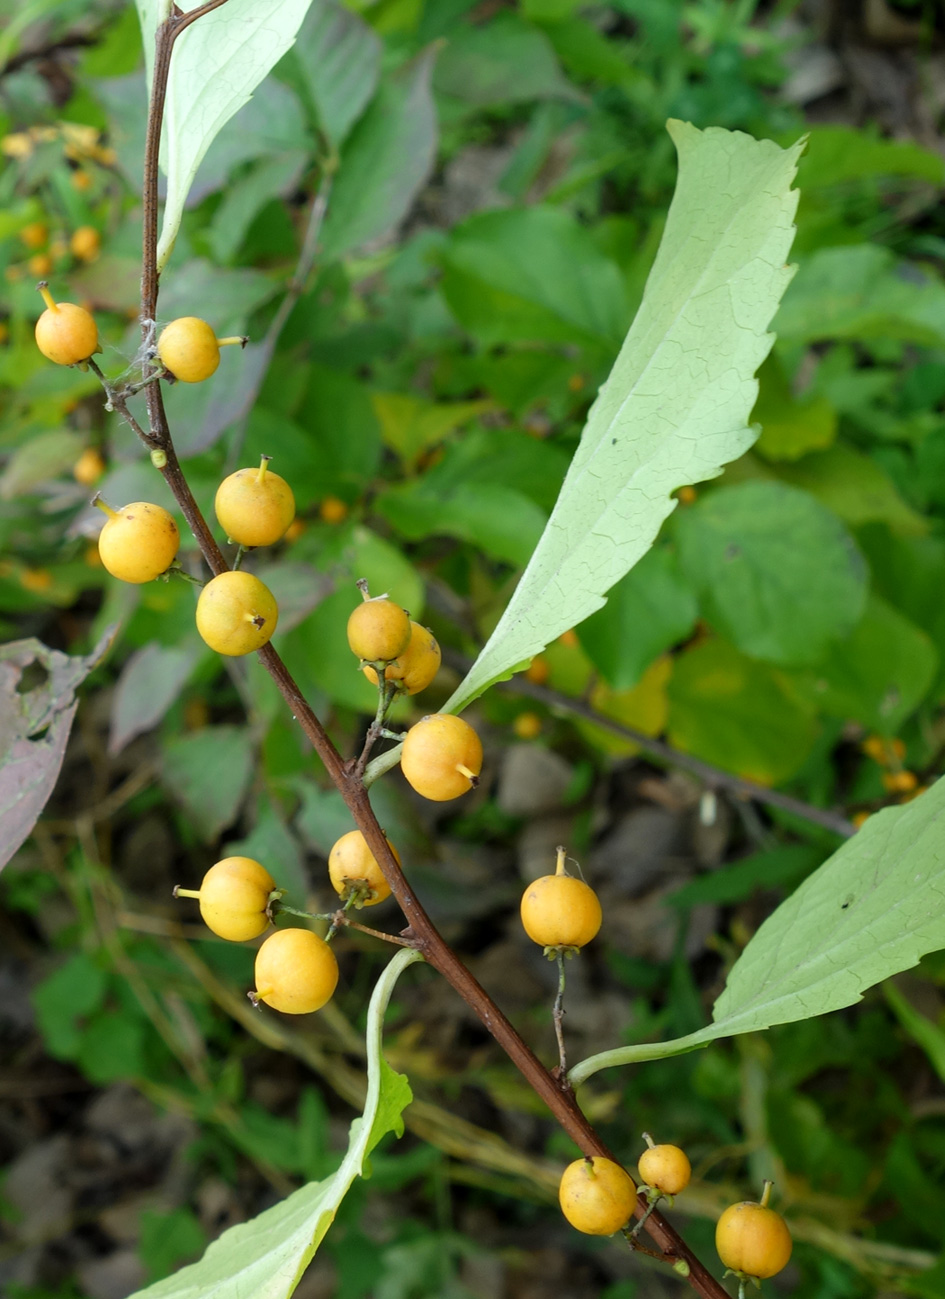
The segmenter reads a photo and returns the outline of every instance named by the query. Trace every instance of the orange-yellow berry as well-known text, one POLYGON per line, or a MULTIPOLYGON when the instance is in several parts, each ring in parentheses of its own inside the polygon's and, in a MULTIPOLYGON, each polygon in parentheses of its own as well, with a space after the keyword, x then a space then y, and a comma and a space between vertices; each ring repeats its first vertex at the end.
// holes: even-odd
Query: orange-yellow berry
POLYGON ((117 511, 113 510, 100 499, 96 503, 108 516, 98 540, 99 553, 106 570, 120 580, 133 584, 149 582, 166 572, 176 556, 180 542, 179 530, 173 518, 163 507, 147 502, 134 502, 117 511))
POLYGON ((85 262, 94 261, 99 255, 101 244, 99 232, 95 227, 88 225, 77 227, 70 238, 69 247, 73 255, 78 259, 85 262))
POLYGON ((397 658, 409 643, 411 632, 410 618, 406 611, 385 596, 366 599, 352 611, 347 624, 347 635, 349 646, 355 655, 365 662, 389 662, 397 658))
POLYGON ((166 369, 180 382, 193 383, 203 381, 215 372, 219 364, 221 346, 235 344, 245 345, 246 339, 242 337, 231 337, 219 340, 208 323, 196 317, 182 317, 170 322, 162 331, 158 339, 157 349, 159 358, 166 369))
POLYGON ((683 1150, 677 1146, 669 1144, 654 1145, 647 1136, 648 1146, 638 1161, 638 1170, 643 1183, 664 1195, 674 1196, 683 1191, 689 1183, 691 1176, 691 1167, 689 1159, 683 1150))
POLYGON ((241 656, 259 649, 269 641, 276 628, 278 616, 277 603, 270 590, 256 577, 241 570, 231 570, 220 574, 205 585, 197 601, 196 622, 198 632, 211 649, 226 656, 241 656))
MULTIPOLYGON (((354 894, 356 906, 372 906, 384 900, 390 895, 390 887, 377 861, 359 829, 347 833, 337 840, 330 851, 328 862, 330 879, 333 887, 344 901, 354 894)), ((400 863, 399 854, 388 841, 393 857, 400 863)))
POLYGON ((220 860, 206 872, 198 892, 176 888, 175 897, 197 897, 202 918, 209 929, 220 937, 235 942, 247 941, 262 934, 271 924, 267 910, 271 895, 277 886, 269 873, 257 860, 242 856, 234 856, 220 860))
POLYGON ((71 303, 55 303, 45 283, 40 285, 40 290, 48 307, 40 316, 35 327, 36 343, 43 355, 56 364, 71 365, 87 360, 100 349, 97 328, 94 318, 85 308, 71 303))
POLYGON ((255 1000, 264 1002, 280 1012, 291 1014, 311 1013, 323 1007, 330 999, 337 985, 339 971, 334 952, 326 941, 308 929, 288 928, 275 931, 259 948, 255 963, 255 1000))
MULTIPOLYGON (((398 690, 408 695, 413 695, 425 689, 434 679, 441 663, 441 653, 439 645, 432 633, 417 622, 410 620, 410 638, 406 647, 385 669, 385 679, 397 683, 398 690)), ((376 671, 369 663, 363 669, 365 675, 375 686, 378 680, 376 671)))
POLYGON ((596 936, 602 923, 602 910, 596 894, 584 881, 564 873, 564 850, 559 848, 558 873, 535 879, 524 891, 520 906, 521 919, 527 935, 543 948, 582 948, 596 936))
POLYGON ((723 1212, 716 1226, 716 1245, 719 1256, 725 1267, 742 1276, 760 1279, 772 1277, 785 1267, 792 1254, 792 1239, 784 1219, 766 1204, 771 1184, 766 1182, 762 1202, 742 1202, 731 1206, 723 1212))
POLYGON ((256 547, 274 544, 283 537, 295 517, 295 501, 291 487, 282 477, 268 470, 269 456, 263 456, 260 465, 239 470, 228 476, 217 489, 215 500, 215 513, 220 524, 229 539, 245 547, 256 547))
POLYGON ((577 1159, 564 1170, 559 1186, 559 1200, 562 1211, 573 1227, 586 1234, 606 1236, 614 1234, 629 1222, 633 1214, 636 1197, 636 1188, 634 1182, 622 1167, 613 1161, 598 1156, 591 1159, 577 1159))
POLYGON ((405 737, 401 757, 402 772, 412 787, 422 796, 433 801, 448 801, 461 795, 477 784, 483 757, 481 741, 473 728, 456 715, 434 714, 423 718, 408 731, 405 737))
POLYGON ((73 476, 77 482, 84 486, 90 486, 97 482, 105 472, 106 464, 100 452, 94 448, 86 448, 81 454, 73 466, 73 476))

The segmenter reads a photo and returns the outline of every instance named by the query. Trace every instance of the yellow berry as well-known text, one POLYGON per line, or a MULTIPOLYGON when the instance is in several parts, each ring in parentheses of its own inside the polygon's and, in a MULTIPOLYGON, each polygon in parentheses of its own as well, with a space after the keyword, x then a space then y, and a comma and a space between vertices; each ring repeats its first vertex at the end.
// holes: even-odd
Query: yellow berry
POLYGON ((483 756, 481 741, 475 731, 459 717, 447 714, 434 714, 423 718, 408 731, 405 737, 401 758, 401 768, 406 779, 420 795, 432 801, 448 801, 461 795, 477 784, 483 756))
POLYGON ((513 729, 517 737, 524 740, 535 739, 542 731, 542 721, 539 715, 530 711, 526 711, 519 714, 513 722, 513 729))
POLYGON ((349 645, 353 653, 362 660, 369 662, 390 662, 406 649, 411 636, 411 621, 406 611, 385 596, 372 599, 366 599, 352 611, 347 624, 347 636, 349 645))
POLYGON ((241 656, 259 649, 269 641, 276 628, 278 616, 277 603, 270 590, 256 577, 242 570, 223 572, 206 584, 202 590, 197 603, 196 620, 198 632, 211 649, 226 656, 241 656))
POLYGON ((528 680, 539 685, 543 685, 547 682, 549 674, 549 666, 547 661, 544 657, 539 655, 534 658, 526 670, 525 675, 528 680))
POLYGON ((219 350, 221 346, 235 344, 245 345, 246 339, 241 337, 218 339, 208 323, 196 317, 182 317, 171 322, 161 331, 157 346, 158 355, 165 368, 179 381, 189 383, 199 382, 211 376, 217 369, 220 357, 219 350))
POLYGON ((84 308, 72 303, 55 303, 45 284, 40 284, 40 290, 48 307, 40 316, 35 327, 35 339, 40 351, 50 360, 57 364, 71 365, 87 360, 100 348, 96 323, 91 314, 84 308))
POLYGON ((309 929, 288 928, 275 931, 259 948, 255 963, 255 998, 284 1013, 303 1014, 318 1010, 330 1000, 338 981, 338 967, 334 953, 328 943, 309 929))
POLYGON ((30 222, 19 231, 21 241, 27 249, 36 250, 41 248, 46 244, 48 237, 48 228, 43 222, 30 222))
POLYGON ((50 274, 53 268, 53 259, 48 253, 42 252, 32 255, 27 262, 27 267, 30 275, 40 278, 44 278, 50 274))
POLYGON ((89 447, 83 451, 73 466, 73 475, 76 481, 84 486, 90 486, 100 479, 106 468, 105 460, 97 449, 89 447))
MULTIPOLYGON (((419 693, 431 683, 440 667, 441 653, 438 643, 432 633, 417 622, 410 620, 410 638, 406 647, 385 669, 385 680, 396 682, 400 691, 408 695, 419 693)), ((377 684, 377 671, 367 663, 363 669, 365 675, 373 684, 377 684)))
POLYGON ((762 1202, 742 1202, 731 1206, 723 1212, 716 1226, 716 1245, 719 1256, 725 1267, 738 1274, 759 1279, 771 1278, 784 1268, 791 1257, 792 1243, 790 1233, 782 1217, 766 1205, 771 1183, 766 1183, 762 1202))
MULTIPOLYGON (((357 898, 356 905, 363 906, 375 905, 390 896, 390 887, 374 856, 360 831, 354 830, 342 836, 332 847, 328 860, 330 879, 335 890, 345 901, 353 892, 357 898)), ((399 854, 388 841, 388 845, 399 865, 400 861, 399 854)))
POLYGON ((166 572, 178 552, 180 541, 179 531, 173 517, 160 506, 145 502, 133 502, 116 512, 99 499, 96 504, 109 516, 100 534, 98 544, 100 557, 106 570, 120 580, 134 584, 149 582, 166 572))
POLYGON ((541 947, 564 947, 581 948, 593 939, 599 931, 602 921, 601 906, 596 894, 584 881, 566 874, 555 874, 542 877, 529 884, 522 896, 520 910, 522 922, 528 936, 541 947))
POLYGON ((632 1217, 636 1199, 636 1188, 634 1182, 621 1166, 611 1160, 599 1157, 576 1160, 565 1169, 559 1185, 559 1202, 565 1217, 578 1231, 593 1235, 612 1235, 626 1225, 632 1217))
POLYGON ((72 253, 77 259, 86 262, 94 261, 99 255, 101 243, 99 232, 95 227, 88 225, 77 227, 70 239, 69 246, 72 253))
POLYGON ((330 524, 338 524, 346 518, 348 513, 348 505, 342 500, 333 496, 325 497, 319 507, 319 513, 322 520, 330 524))
POLYGON ((269 456, 263 456, 260 466, 241 469, 228 476, 217 489, 215 500, 215 513, 228 538, 242 546, 253 547, 271 545, 282 538, 295 516, 295 503, 293 493, 288 483, 280 476, 268 470, 269 456))
POLYGON ((267 870, 256 860, 241 855, 222 859, 207 871, 196 894, 186 890, 175 890, 175 896, 196 896, 199 901, 200 914, 208 928, 220 937, 235 942, 247 941, 260 935, 269 927, 270 921, 267 911, 270 896, 277 886, 267 870))
POLYGON ((642 1154, 638 1162, 638 1169, 642 1182, 665 1195, 673 1196, 682 1192, 689 1183, 691 1175, 691 1167, 689 1159, 683 1150, 677 1146, 669 1144, 652 1145, 642 1154))

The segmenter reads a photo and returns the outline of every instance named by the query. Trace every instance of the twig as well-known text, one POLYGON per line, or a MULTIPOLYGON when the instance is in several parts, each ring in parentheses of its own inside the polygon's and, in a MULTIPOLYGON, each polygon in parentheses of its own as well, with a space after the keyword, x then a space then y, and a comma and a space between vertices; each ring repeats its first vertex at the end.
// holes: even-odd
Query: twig
MULTIPOLYGON (((402 872, 372 810, 366 786, 351 764, 345 764, 275 649, 269 643, 256 653, 327 769, 386 878, 406 918, 407 927, 400 937, 416 949, 441 973, 475 1013, 583 1153, 614 1158, 580 1110, 566 1078, 556 1079, 539 1061, 494 1002, 472 976, 433 925, 402 872)), ((142 328, 146 342, 156 318, 159 280, 157 265, 158 208, 157 167, 170 58, 175 38, 188 24, 226 1, 215 0, 183 16, 177 10, 157 28, 151 99, 147 124, 143 191, 142 328)), ((174 450, 159 383, 147 386, 150 436, 167 457, 162 472, 185 517, 212 572, 219 575, 228 566, 191 493, 174 450)), ((663 1253, 686 1260, 690 1283, 704 1299, 729 1299, 724 1289, 692 1253, 669 1223, 655 1213, 646 1226, 663 1253)), ((641 1195, 635 1204, 635 1216, 642 1216, 648 1205, 641 1195)))
MULTIPOLYGON (((845 837, 850 837, 856 833, 856 827, 841 813, 821 808, 726 771, 674 747, 666 742, 618 722, 596 711, 589 704, 528 680, 522 673, 508 681, 499 683, 501 689, 534 699, 552 709, 579 717, 635 745, 666 764, 689 771, 711 789, 725 789, 740 799, 752 800, 779 809, 845 837)), ((471 661, 444 650, 444 659, 462 671, 468 670, 471 661)))
POLYGON ((553 1009, 553 1019, 559 1051, 559 1068, 561 1077, 567 1077, 567 1067, 566 1052, 563 1035, 563 1021, 564 1013, 563 1002, 565 990, 565 953, 559 948, 556 956, 559 976, 557 993, 553 1009))

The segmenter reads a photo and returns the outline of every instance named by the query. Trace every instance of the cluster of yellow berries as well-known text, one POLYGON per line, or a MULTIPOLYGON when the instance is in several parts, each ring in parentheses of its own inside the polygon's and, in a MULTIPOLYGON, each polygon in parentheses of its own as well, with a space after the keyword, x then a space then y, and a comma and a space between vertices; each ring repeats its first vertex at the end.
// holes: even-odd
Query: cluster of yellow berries
POLYGON ((13 263, 7 268, 6 277, 9 281, 16 281, 28 275, 38 279, 44 279, 65 262, 91 263, 98 258, 101 248, 100 232, 94 226, 84 225, 77 227, 68 238, 63 234, 51 234, 47 225, 41 221, 33 221, 22 227, 19 232, 19 237, 28 254, 27 259, 21 263, 13 263))
MULTIPOLYGON (((687 1188, 691 1174, 690 1162, 683 1149, 671 1144, 656 1145, 646 1133, 647 1147, 639 1161, 640 1188, 618 1163, 600 1156, 577 1159, 564 1170, 559 1187, 559 1203, 566 1218, 577 1230, 590 1235, 610 1235, 629 1230, 640 1192, 645 1196, 649 1211, 662 1197, 671 1198, 687 1188)), ((792 1254, 792 1239, 784 1219, 767 1205, 772 1183, 766 1181, 760 1202, 742 1201, 726 1208, 716 1226, 716 1249, 725 1268, 739 1279, 741 1293, 746 1282, 770 1278, 784 1269, 792 1254)))

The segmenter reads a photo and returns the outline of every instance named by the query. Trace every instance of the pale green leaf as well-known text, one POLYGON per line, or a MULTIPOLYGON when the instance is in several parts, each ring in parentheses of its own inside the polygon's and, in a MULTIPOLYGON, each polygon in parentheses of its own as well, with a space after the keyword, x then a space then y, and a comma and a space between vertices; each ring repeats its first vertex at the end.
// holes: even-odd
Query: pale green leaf
POLYGON ((768 326, 792 272, 785 263, 792 239, 797 194, 790 189, 801 145, 785 152, 771 143, 713 127, 703 132, 686 123, 672 122, 669 127, 679 153, 680 175, 663 238, 640 309, 610 375, 590 413, 582 439, 546 529, 502 619, 468 675, 445 707, 455 713, 563 632, 599 609, 609 588, 645 554, 675 503, 670 494, 679 486, 713 477, 751 444, 756 434, 745 425, 758 391, 754 375, 773 343, 768 326))
MULTIPOLYGON (((162 166, 167 176, 167 193, 158 252, 158 267, 163 269, 173 248, 189 189, 201 161, 218 132, 249 99, 257 86, 292 45, 311 0, 269 0, 265 5, 253 0, 228 0, 227 4, 198 19, 179 36, 174 47, 169 74, 162 141, 162 166)), ((155 30, 169 10, 167 0, 137 0, 151 79, 155 30)), ((198 6, 193 3, 181 6, 186 12, 198 6)))
POLYGON ((945 947, 945 780, 940 780, 911 803, 883 810, 869 818, 860 830, 803 883, 760 927, 730 972, 725 989, 714 1006, 712 1024, 679 1040, 619 1048, 582 1061, 569 1075, 573 1084, 608 1066, 680 1054, 714 1040, 836 1011, 857 1003, 867 989, 916 964, 924 954, 945 947))
POLYGON ((423 958, 416 950, 404 949, 393 958, 375 985, 367 1015, 368 1090, 363 1115, 352 1122, 348 1150, 340 1167, 331 1177, 304 1187, 249 1222, 232 1227, 210 1246, 201 1260, 165 1280, 136 1293, 131 1299, 251 1299, 289 1299, 329 1228, 347 1191, 362 1172, 368 1155, 387 1132, 403 1133, 402 1112, 413 1098, 406 1078, 392 1070, 381 1055, 383 1018, 398 977, 407 966, 423 958))

